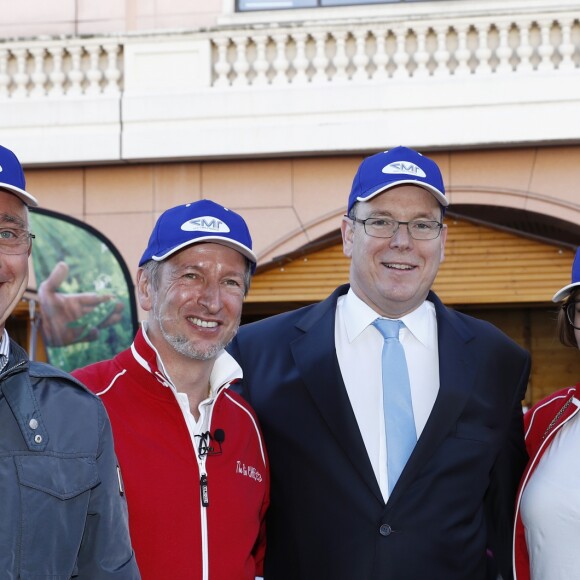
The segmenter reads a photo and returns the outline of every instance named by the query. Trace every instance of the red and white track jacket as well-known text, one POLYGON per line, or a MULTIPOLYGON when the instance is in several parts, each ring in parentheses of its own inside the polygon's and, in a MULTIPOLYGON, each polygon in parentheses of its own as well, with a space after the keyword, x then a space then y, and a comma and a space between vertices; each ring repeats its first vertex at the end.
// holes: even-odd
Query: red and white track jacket
POLYGON ((561 427, 580 410, 572 401, 574 397, 578 398, 580 383, 573 387, 566 388, 558 391, 534 405, 524 416, 524 424, 526 435, 526 446, 530 458, 521 482, 517 498, 514 534, 514 549, 513 556, 515 580, 530 580, 530 565, 526 542, 525 533, 520 511, 522 494, 531 476, 539 463, 542 456, 561 427))
POLYGON ((265 545, 264 519, 269 500, 269 468, 262 436, 254 413, 240 396, 228 389, 229 383, 212 387, 215 397, 209 419, 209 432, 223 431, 220 454, 217 440, 210 441, 215 453, 202 455, 194 445, 174 393, 157 365, 157 355, 140 328, 132 346, 114 358, 74 371, 74 376, 102 398, 111 420, 116 451, 122 470, 128 504, 131 538, 143 580, 248 580, 262 574, 265 545))

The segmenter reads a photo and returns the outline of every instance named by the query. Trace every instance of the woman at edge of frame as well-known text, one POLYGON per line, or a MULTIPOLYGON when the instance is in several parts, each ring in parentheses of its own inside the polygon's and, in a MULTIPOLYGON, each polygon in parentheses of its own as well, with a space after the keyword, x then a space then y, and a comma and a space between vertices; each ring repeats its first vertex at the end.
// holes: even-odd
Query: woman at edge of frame
MULTIPOLYGON (((579 578, 577 551, 580 540, 580 465, 578 458, 580 450, 580 383, 554 393, 535 404, 524 416, 526 446, 530 458, 522 479, 517 498, 514 537, 514 580, 571 580, 579 578)), ((561 303, 557 324, 557 330, 560 342, 567 347, 580 348, 580 248, 577 249, 572 268, 572 282, 557 292, 551 300, 556 303, 561 303)))

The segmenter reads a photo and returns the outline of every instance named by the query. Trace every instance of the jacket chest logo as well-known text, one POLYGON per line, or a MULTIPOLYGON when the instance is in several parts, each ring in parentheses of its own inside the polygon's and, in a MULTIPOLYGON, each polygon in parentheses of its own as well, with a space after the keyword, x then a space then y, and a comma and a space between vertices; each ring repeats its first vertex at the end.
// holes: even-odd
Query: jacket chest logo
POLYGON ((254 480, 258 482, 262 482, 262 476, 258 469, 252 466, 246 464, 238 460, 236 463, 236 473, 254 480))

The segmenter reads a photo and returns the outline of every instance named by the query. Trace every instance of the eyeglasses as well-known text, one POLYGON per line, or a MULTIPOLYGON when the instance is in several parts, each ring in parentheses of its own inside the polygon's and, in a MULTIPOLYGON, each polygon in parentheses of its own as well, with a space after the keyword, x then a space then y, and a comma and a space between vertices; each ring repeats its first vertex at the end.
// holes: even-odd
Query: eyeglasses
POLYGON ((437 221, 420 220, 404 221, 400 221, 382 218, 368 218, 364 220, 356 218, 350 218, 353 222, 362 223, 366 234, 372 237, 381 238, 392 238, 397 232, 400 225, 406 225, 410 236, 416 240, 429 240, 436 239, 440 234, 443 224, 437 221))
POLYGON ((27 253, 31 247, 32 241, 35 237, 35 235, 24 230, 10 229, 0 229, 0 253, 11 255, 18 255, 27 253))
POLYGON ((562 305, 562 309, 565 310, 567 319, 569 324, 574 328, 580 330, 580 302, 570 302, 562 305))

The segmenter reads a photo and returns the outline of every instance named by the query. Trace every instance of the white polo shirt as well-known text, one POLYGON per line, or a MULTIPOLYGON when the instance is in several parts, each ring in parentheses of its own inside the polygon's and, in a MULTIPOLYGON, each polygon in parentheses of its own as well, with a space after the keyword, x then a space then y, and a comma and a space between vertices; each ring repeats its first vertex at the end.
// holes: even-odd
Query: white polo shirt
MULTIPOLYGON (((149 338, 147 332, 148 326, 147 321, 143 321, 142 326, 144 338, 149 345, 157 354, 157 366, 163 374, 163 384, 172 390, 182 413, 195 449, 197 449, 199 442, 198 437, 207 431, 214 401, 220 388, 225 384, 243 377, 242 369, 234 358, 223 349, 216 357, 210 376, 210 391, 207 398, 200 402, 198 409, 200 415, 197 421, 190 409, 190 402, 187 394, 177 390, 157 350, 149 338)), ((139 360, 137 353, 133 351, 134 356, 139 360)))
MULTIPOLYGON (((365 303, 350 289, 346 295, 338 298, 335 322, 335 343, 339 365, 346 388, 360 431, 385 502, 388 498, 386 443, 382 397, 382 351, 384 339, 372 323, 379 315, 365 303)), ((422 432, 433 407, 439 388, 439 368, 436 313, 434 305, 426 300, 416 310, 401 318, 406 327, 401 330, 399 338, 404 349, 408 367, 415 424, 418 438, 422 432)))

